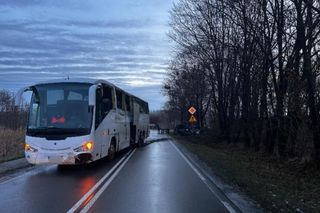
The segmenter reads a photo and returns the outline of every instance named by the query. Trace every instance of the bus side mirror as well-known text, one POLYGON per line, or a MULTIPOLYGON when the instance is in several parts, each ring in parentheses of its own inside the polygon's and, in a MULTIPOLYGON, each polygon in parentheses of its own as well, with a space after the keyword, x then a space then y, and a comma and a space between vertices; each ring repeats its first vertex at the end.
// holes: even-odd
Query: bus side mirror
POLYGON ((89 106, 95 106, 96 102, 96 90, 99 88, 101 88, 101 85, 99 84, 97 85, 92 85, 89 89, 89 106))
POLYGON ((28 87, 30 86, 19 89, 15 96, 15 103, 14 103, 16 107, 20 107, 22 99, 22 96, 24 92, 32 90, 32 87, 28 87))

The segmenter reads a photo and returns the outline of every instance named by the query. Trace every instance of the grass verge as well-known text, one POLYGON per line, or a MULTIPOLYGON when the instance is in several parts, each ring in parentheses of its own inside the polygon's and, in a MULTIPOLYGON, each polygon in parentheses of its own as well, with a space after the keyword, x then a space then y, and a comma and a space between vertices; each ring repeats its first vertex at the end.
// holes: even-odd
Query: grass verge
POLYGON ((3 162, 20 158, 24 156, 24 140, 25 134, 24 130, 20 129, 16 130, 6 129, 1 129, 0 127, 0 163, 3 162))
POLYGON ((235 186, 245 193, 251 198, 259 203, 264 210, 274 212, 320 212, 320 177, 319 170, 312 166, 303 164, 299 161, 294 159, 284 161, 276 158, 272 158, 265 154, 255 152, 251 150, 245 150, 240 146, 230 145, 223 143, 214 143, 204 136, 196 136, 188 137, 174 136, 175 139, 193 153, 208 164, 215 172, 219 176, 228 183, 235 186))

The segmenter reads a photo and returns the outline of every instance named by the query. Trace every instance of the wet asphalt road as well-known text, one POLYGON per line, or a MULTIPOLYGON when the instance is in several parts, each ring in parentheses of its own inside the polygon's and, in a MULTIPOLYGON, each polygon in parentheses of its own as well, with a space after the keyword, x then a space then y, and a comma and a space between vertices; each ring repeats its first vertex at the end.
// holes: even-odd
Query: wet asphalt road
MULTIPOLYGON (((55 212, 80 211, 118 213, 132 212, 145 213, 161 212, 165 213, 212 212, 229 212, 225 206, 210 188, 206 185, 178 151, 172 140, 164 139, 134 150, 126 150, 118 154, 117 158, 112 162, 101 161, 85 167, 58 168, 57 166, 39 166, 11 179, 0 182, 0 212, 55 212), (85 195, 90 195, 82 202, 78 203, 85 195), (82 204, 76 207, 77 203, 82 204), (96 190, 92 191, 94 186, 96 190)), ((152 131, 151 138, 156 140, 161 137, 152 131)))

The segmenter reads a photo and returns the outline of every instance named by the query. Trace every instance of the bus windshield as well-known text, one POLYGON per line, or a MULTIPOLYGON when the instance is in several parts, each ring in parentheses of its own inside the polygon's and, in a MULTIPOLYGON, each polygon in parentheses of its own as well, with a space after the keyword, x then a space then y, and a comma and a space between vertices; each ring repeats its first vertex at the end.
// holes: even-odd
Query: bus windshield
POLYGON ((89 134, 92 122, 92 110, 89 110, 88 100, 90 84, 80 83, 53 83, 51 84, 44 84, 36 85, 34 88, 33 94, 31 99, 29 119, 27 133, 31 135, 64 134, 80 135, 89 134))

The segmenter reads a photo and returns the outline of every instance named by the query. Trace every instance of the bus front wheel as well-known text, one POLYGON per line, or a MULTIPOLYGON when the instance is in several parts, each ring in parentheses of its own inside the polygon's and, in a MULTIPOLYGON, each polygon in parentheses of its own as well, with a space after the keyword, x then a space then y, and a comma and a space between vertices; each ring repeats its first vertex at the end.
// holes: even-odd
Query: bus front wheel
POLYGON ((107 160, 110 161, 112 161, 113 160, 115 156, 116 150, 115 142, 113 140, 109 147, 108 152, 107 160))

